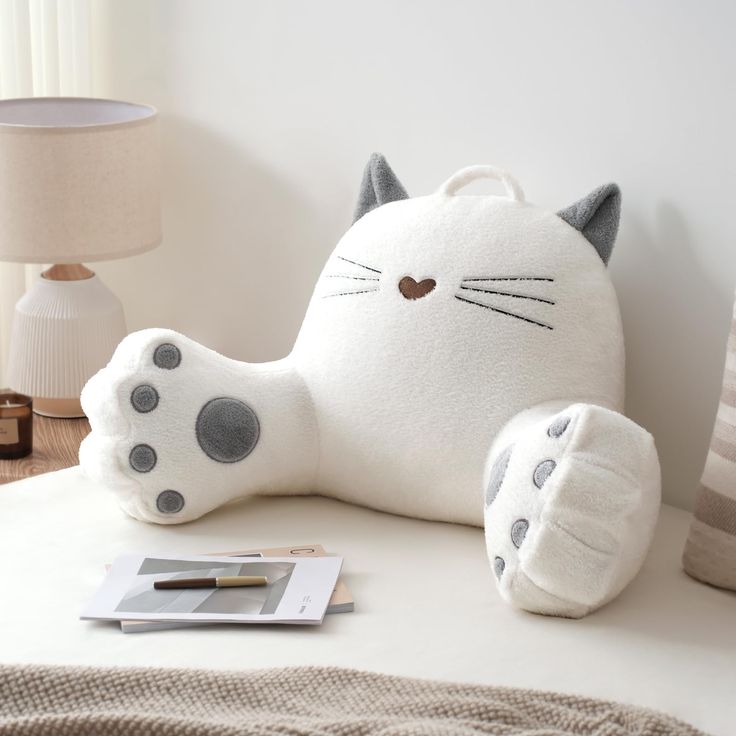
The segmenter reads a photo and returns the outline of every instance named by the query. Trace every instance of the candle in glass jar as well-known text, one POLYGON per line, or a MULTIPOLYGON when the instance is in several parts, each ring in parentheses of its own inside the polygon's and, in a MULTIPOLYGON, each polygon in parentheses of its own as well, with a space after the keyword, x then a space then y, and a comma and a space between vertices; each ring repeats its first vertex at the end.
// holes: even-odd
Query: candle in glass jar
POLYGON ((32 452, 33 427, 32 398, 7 389, 0 389, 0 460, 24 457, 32 452))

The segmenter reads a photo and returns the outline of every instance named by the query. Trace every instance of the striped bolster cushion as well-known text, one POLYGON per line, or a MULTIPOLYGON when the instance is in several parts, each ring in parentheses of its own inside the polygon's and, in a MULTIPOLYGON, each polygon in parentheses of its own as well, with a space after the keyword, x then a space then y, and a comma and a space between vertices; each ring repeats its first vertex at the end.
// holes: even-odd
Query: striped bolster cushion
POLYGON ((686 572, 698 579, 713 585, 736 590, 736 303, 734 309, 734 319, 729 336, 721 397, 710 446, 695 505, 694 517, 684 551, 683 562, 686 572))

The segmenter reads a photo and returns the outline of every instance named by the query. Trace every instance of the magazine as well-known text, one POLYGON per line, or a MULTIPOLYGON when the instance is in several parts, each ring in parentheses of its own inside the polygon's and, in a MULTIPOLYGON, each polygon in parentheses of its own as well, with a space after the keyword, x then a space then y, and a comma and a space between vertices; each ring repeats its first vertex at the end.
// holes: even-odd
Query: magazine
POLYGON ((341 557, 279 557, 251 559, 223 556, 168 557, 164 556, 124 555, 116 559, 102 585, 79 618, 107 620, 144 619, 156 621, 252 623, 321 624, 343 563, 341 557), (260 586, 223 588, 198 588, 154 590, 153 582, 186 578, 241 576, 266 576, 269 584, 260 586))
MULTIPOLYGON (((251 557, 324 556, 330 554, 320 545, 303 545, 288 547, 281 547, 218 553, 213 553, 217 556, 238 557, 251 557)), ((208 626, 212 624, 205 622, 155 621, 143 620, 121 620, 120 626, 123 633, 141 633, 151 631, 184 628, 195 626, 208 626)), ((342 580, 338 578, 326 611, 327 614, 352 612, 354 608, 354 600, 347 586, 342 580)))

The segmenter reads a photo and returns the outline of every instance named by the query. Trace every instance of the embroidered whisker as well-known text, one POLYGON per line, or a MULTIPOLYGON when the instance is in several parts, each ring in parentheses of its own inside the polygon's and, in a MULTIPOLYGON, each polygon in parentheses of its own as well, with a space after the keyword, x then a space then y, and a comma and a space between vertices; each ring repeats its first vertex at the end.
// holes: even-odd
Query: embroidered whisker
POLYGON ((549 330, 554 330, 552 326, 545 323, 534 320, 530 318, 513 313, 485 304, 456 295, 455 298, 461 301, 488 309, 495 312, 521 320, 531 324, 545 328, 549 330))
POLYGON ((535 296, 519 294, 504 291, 464 286, 459 286, 463 290, 512 297, 522 299, 535 301, 555 306, 556 302, 545 298, 535 296))
POLYGON ((372 288, 370 289, 360 290, 356 291, 342 292, 331 294, 327 294, 322 296, 322 298, 326 298, 330 297, 361 294, 380 291, 378 288, 372 288))
POLYGON ((377 282, 381 279, 373 277, 360 277, 348 275, 340 274, 327 274, 324 278, 340 278, 356 280, 363 281, 373 281, 377 282))
POLYGON ((341 256, 336 257, 341 260, 363 268, 367 270, 378 274, 382 273, 380 270, 370 267, 356 261, 345 258, 341 256))
POLYGON ((497 281, 533 281, 554 282, 554 279, 549 277, 531 277, 515 276, 513 277, 498 277, 476 278, 466 278, 462 279, 462 282, 474 282, 497 281))

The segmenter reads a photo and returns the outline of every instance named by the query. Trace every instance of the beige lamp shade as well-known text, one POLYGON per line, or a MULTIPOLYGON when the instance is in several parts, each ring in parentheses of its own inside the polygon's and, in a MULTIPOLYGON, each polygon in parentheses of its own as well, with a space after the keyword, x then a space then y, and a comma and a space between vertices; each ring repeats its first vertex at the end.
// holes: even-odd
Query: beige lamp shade
POLYGON ((0 261, 66 264, 122 258, 153 249, 161 240, 160 209, 160 171, 157 111, 149 106, 103 99, 56 97, 0 100, 0 261))

